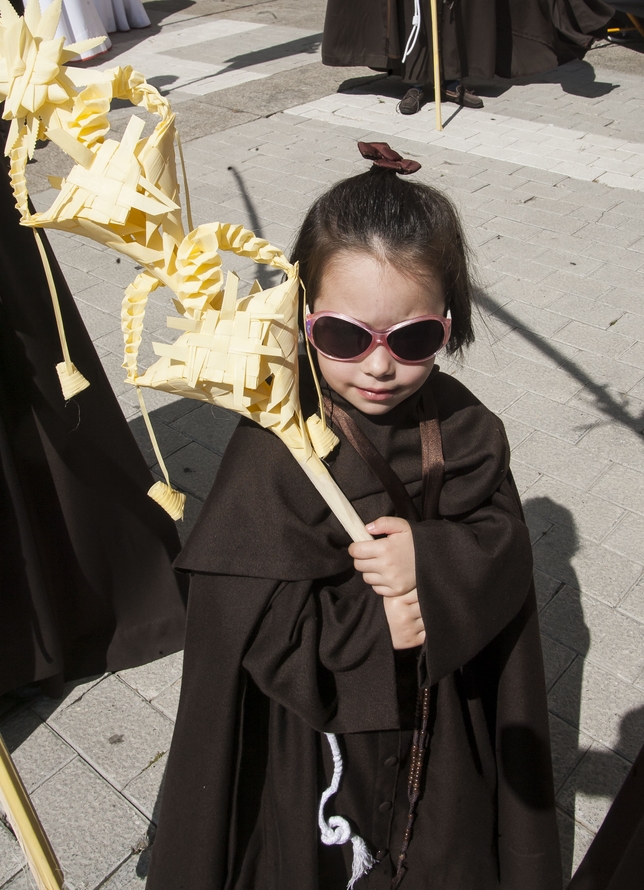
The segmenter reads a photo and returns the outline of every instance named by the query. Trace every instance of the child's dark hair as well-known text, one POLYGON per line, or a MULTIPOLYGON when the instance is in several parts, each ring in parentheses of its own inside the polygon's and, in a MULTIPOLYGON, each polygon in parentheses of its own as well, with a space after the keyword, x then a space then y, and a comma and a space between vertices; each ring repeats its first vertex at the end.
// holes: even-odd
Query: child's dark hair
POLYGON ((290 258, 299 262, 301 278, 306 287, 309 306, 313 308, 323 273, 333 255, 341 251, 366 252, 389 263, 403 273, 419 278, 431 271, 441 281, 452 320, 452 334, 446 349, 447 354, 457 353, 475 340, 471 319, 472 285, 468 271, 467 248, 456 211, 447 197, 428 185, 399 177, 395 172, 374 166, 369 171, 339 182, 315 201, 303 222, 290 258))

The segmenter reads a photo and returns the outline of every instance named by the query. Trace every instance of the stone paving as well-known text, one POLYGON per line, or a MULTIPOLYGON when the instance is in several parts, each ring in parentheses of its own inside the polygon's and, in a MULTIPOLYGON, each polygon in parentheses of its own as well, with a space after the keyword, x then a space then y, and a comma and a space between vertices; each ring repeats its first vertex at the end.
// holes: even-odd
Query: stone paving
MULTIPOLYGON (((261 69, 320 33, 320 4, 288 34, 288 15, 271 25, 260 17, 270 4, 257 4, 255 28, 249 11, 196 15, 193 23, 176 10, 155 36, 142 40, 140 60, 129 36, 127 60, 166 82, 188 113, 202 98, 190 98, 184 63, 210 65, 202 86, 226 75, 227 58, 247 59, 234 73, 237 83, 204 96, 223 102, 247 88, 246 75, 261 74, 263 87, 295 98, 279 112, 218 126, 185 146, 195 222, 238 221, 286 249, 308 205, 329 183, 365 168, 355 148, 356 139, 386 140, 424 165, 418 177, 445 190, 462 211, 479 285, 478 339, 462 362, 442 362, 503 419, 513 447, 513 464, 532 534, 550 704, 557 793, 567 874, 580 859, 644 740, 644 304, 644 104, 641 69, 608 46, 533 82, 487 84, 483 111, 446 109, 444 134, 434 131, 432 104, 410 119, 394 113, 401 86, 392 79, 374 78, 341 95, 312 86, 305 102, 294 89, 291 70, 261 69), (225 39, 228 48, 201 61, 197 49, 225 39)), ((75 890, 139 890, 143 887, 162 776, 179 695, 181 654, 153 664, 69 687, 63 700, 9 696, 0 701, 0 726, 75 890)), ((81 239, 52 233, 51 240, 122 406, 154 472, 158 472, 132 389, 122 382, 119 307, 123 289, 136 275, 134 264, 81 239)), ((220 409, 152 392, 145 398, 173 481, 188 494, 187 517, 180 530, 186 535, 213 480, 236 419, 220 409)), ((31 886, 13 837, 0 823, 0 888, 17 890, 31 886)), ((172 311, 169 293, 157 291, 148 310, 141 366, 154 360, 152 340, 169 341, 164 317, 172 311)), ((307 51, 291 53, 305 75, 324 83, 327 72, 307 51)), ((247 264, 234 264, 247 286, 257 272, 247 264)), ((53 195, 43 187, 34 200, 45 207, 53 195)))

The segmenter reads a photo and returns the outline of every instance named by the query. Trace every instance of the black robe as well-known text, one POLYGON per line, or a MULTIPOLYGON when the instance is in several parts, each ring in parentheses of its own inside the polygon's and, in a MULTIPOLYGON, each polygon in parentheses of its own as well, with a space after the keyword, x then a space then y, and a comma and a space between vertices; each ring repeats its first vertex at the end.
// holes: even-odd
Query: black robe
MULTIPOLYGON (((438 404, 446 466, 437 519, 413 524, 419 599, 428 637, 421 651, 394 654, 381 600, 353 569, 346 533, 276 436, 242 420, 230 443, 198 523, 176 565, 192 573, 183 684, 147 890, 341 890, 350 877, 351 846, 324 848, 318 839, 317 808, 320 793, 330 782, 332 768, 323 732, 337 732, 346 765, 341 787, 328 809, 349 819, 377 856, 379 865, 355 887, 387 890, 407 815, 406 787, 418 661, 431 684, 431 739, 423 789, 402 890, 434 887, 443 890, 561 890, 561 879, 552 785, 545 692, 528 534, 508 468, 509 450, 501 422, 452 377, 434 372, 428 382, 438 404)), ((418 393, 382 417, 367 417, 342 403, 400 477, 417 506, 421 503, 421 474, 418 393)), ((387 493, 343 437, 329 463, 334 477, 366 522, 394 511, 387 493)))
MULTIPOLYGON (((527 76, 549 71, 566 62, 582 58, 592 41, 613 15, 613 9, 601 0, 457 0, 438 1, 442 77, 447 81, 469 77, 486 78, 527 76)), ((421 30, 415 47, 403 65, 402 58, 412 26, 415 0, 399 0, 373 3, 368 0, 328 0, 322 47, 322 63, 332 66, 365 66, 398 74, 411 83, 433 82, 431 23, 428 0, 421 0, 421 30)))
POLYGON ((56 284, 72 360, 91 385, 65 404, 55 366, 63 358, 48 287, 33 231, 20 225, 4 162, 0 167, 0 695, 34 681, 50 681, 46 690, 57 694, 65 681, 142 664, 182 648, 185 622, 183 580, 171 567, 180 546, 174 521, 145 493, 154 481, 125 419, 44 233, 43 237, 56 284))

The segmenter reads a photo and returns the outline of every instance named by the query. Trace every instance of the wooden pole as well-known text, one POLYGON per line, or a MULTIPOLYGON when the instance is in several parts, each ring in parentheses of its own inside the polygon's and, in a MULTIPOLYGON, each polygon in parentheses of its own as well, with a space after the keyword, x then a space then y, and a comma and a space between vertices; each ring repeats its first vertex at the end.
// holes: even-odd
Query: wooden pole
POLYGON ((640 34, 640 35, 644 36, 644 28, 641 23, 638 17, 631 14, 627 14, 629 19, 634 25, 636 29, 640 34))
POLYGON ((443 130, 441 109, 441 79, 440 66, 437 0, 430 0, 431 16, 434 80, 435 107, 436 117, 436 128, 439 132, 443 130))
POLYGON ((32 803, 1 736, 0 738, 0 803, 5 811, 12 828, 19 842, 31 871, 38 890, 62 890, 64 883, 64 875, 32 803))

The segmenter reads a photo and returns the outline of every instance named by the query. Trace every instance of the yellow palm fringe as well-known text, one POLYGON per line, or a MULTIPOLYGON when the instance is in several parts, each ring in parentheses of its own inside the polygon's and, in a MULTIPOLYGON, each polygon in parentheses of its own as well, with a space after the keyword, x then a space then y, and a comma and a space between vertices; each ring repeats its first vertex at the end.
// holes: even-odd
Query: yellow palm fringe
MULTIPOLYGON (((66 62, 72 57, 53 36, 60 11, 60 0, 56 0, 42 16, 36 0, 29 0, 23 20, 16 16, 7 0, 0 0, 0 99, 6 98, 5 116, 13 120, 8 147, 12 160, 12 178, 25 225, 51 227, 88 237, 128 256, 145 268, 127 290, 122 309, 127 381, 210 402, 248 416, 280 437, 356 541, 368 536, 359 518, 320 460, 337 441, 326 426, 323 412, 305 422, 299 400, 297 350, 298 271, 279 250, 240 225, 213 223, 193 228, 181 144, 177 145, 184 173, 189 233, 184 232, 174 150, 175 135, 174 116, 167 100, 130 67, 101 71, 67 67, 66 62), (67 178, 51 180, 60 191, 49 210, 29 216, 26 201, 24 168, 37 138, 50 138, 76 162, 67 178), (178 315, 167 320, 170 328, 181 331, 175 344, 153 344, 159 360, 141 376, 137 364, 148 296, 160 282, 174 290, 178 315), (230 274, 224 284, 220 253, 223 249, 283 271, 286 280, 263 291, 255 285, 247 296, 237 300, 237 277, 230 274), (109 138, 108 104, 115 98, 125 98, 161 118, 150 136, 142 139, 143 121, 133 115, 120 142, 109 138), (51 82, 41 84, 41 71, 51 71, 51 82), (42 60, 34 74, 33 57, 42 60)), ((139 392, 143 416, 167 484, 155 484, 150 494, 178 517, 185 497, 173 491, 139 392)), ((69 384, 78 382, 65 344, 63 367, 69 384)))

